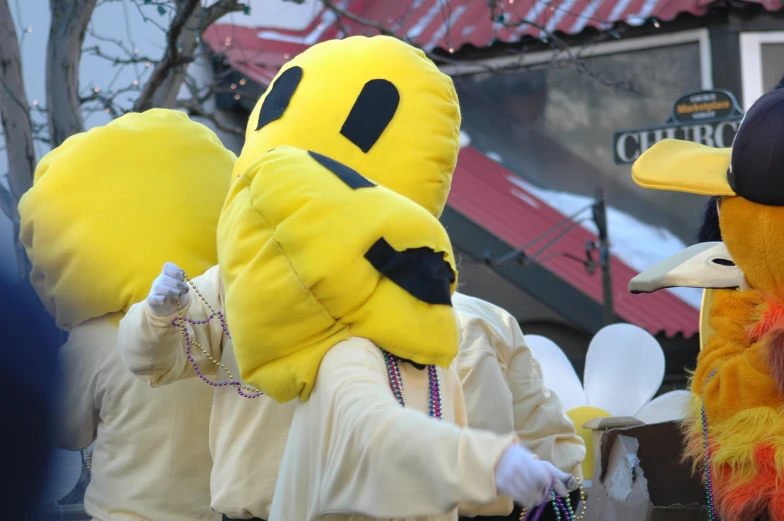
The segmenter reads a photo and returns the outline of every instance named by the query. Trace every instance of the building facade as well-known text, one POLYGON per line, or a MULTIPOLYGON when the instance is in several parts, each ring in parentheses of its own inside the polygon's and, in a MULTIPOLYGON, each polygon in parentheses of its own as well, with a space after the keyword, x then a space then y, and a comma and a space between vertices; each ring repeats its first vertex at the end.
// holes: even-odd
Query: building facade
POLYGON ((666 352, 668 383, 681 386, 696 357, 699 295, 664 291, 649 295, 629 295, 626 286, 633 275, 693 241, 706 199, 696 196, 639 189, 630 179, 630 162, 659 138, 672 136, 716 146, 729 146, 740 119, 740 112, 784 75, 784 8, 779 0, 734 1, 669 0, 474 0, 376 2, 345 0, 326 7, 315 1, 311 21, 296 30, 218 24, 203 38, 218 59, 217 68, 230 93, 218 100, 222 109, 245 116, 284 62, 321 40, 359 34, 391 33, 423 48, 454 81, 462 104, 464 143, 443 221, 461 257, 462 291, 502 305, 517 317, 525 332, 546 335, 563 347, 580 373, 589 340, 609 320, 630 322, 646 329, 658 338, 666 352), (726 121, 694 121, 689 125, 672 120, 675 102, 690 93, 718 90, 738 100, 726 121), (603 249, 593 203, 600 188, 608 208, 609 270, 602 270, 603 249), (654 129, 676 125, 679 132, 654 129))

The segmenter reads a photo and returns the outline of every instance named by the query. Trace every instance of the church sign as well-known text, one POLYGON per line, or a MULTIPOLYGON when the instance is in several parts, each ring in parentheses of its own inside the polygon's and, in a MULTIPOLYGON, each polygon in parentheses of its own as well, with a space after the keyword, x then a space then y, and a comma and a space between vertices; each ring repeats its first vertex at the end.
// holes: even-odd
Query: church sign
POLYGON ((722 148, 730 147, 742 119, 742 112, 737 101, 732 94, 726 91, 715 90, 713 91, 700 91, 683 96, 675 102, 670 119, 666 124, 660 126, 616 132, 613 136, 613 155, 616 164, 631 164, 645 151, 659 141, 667 138, 691 141, 713 147, 722 148))

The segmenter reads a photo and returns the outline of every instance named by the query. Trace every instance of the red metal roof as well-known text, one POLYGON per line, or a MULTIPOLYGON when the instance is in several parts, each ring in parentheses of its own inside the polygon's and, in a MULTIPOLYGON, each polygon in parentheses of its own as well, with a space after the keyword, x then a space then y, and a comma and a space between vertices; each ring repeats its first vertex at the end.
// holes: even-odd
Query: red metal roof
MULTIPOLYGON (((528 24, 516 24, 524 19, 551 32, 575 34, 587 27, 607 28, 617 21, 637 26, 654 17, 667 22, 683 12, 704 16, 715 0, 498 0, 497 15, 503 11, 508 27, 491 19, 491 12, 486 0, 333 0, 334 5, 347 14, 339 17, 331 10, 322 6, 310 24, 301 31, 284 30, 264 27, 248 28, 218 23, 206 31, 203 38, 215 51, 226 54, 233 67, 247 74, 252 79, 266 86, 285 61, 320 41, 357 34, 372 35, 380 32, 371 25, 382 26, 430 51, 434 49, 456 50, 467 44, 485 48, 495 41, 514 42, 526 35, 541 37, 539 28, 528 24)), ((770 11, 782 9, 781 0, 748 0, 747 3, 761 4, 770 11)))
MULTIPOLYGON (((473 148, 468 146, 461 151, 448 203, 452 208, 514 248, 518 248, 547 232, 567 218, 543 201, 511 181, 516 175, 473 148)), ((638 272, 613 255, 611 261, 614 306, 617 314, 626 321, 644 328, 654 335, 662 332, 669 337, 681 332, 687 338, 697 333, 699 325, 699 311, 670 292, 662 291, 651 294, 632 295, 628 291, 628 283, 638 272)), ((550 253, 568 253, 584 259, 586 242, 598 240, 597 235, 578 225, 547 250, 540 264, 549 271, 598 302, 602 302, 602 279, 599 270, 590 276, 582 264, 562 255, 549 256, 550 253)), ((531 248, 530 255, 542 246, 538 245, 531 248)), ((612 239, 612 228, 609 232, 612 239)))

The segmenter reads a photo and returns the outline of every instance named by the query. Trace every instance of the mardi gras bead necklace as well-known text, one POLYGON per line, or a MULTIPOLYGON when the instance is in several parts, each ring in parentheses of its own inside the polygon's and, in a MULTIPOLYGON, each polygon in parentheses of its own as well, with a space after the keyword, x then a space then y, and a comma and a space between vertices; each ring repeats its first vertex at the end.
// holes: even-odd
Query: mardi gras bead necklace
MULTIPOLYGON (((701 409, 702 432, 704 453, 703 458, 703 468, 706 490, 706 497, 708 504, 709 521, 717 521, 715 510, 714 497, 712 483, 712 475, 710 461, 709 441, 707 419, 704 396, 704 391, 701 409)), ((706 379, 705 387, 717 371, 714 369, 706 379)))
MULTIPOLYGON (((382 350, 387 370, 390 386, 397 400, 403 408, 407 406, 403 389, 402 378, 399 365, 399 358, 383 349, 382 350)), ((441 394, 437 371, 434 365, 427 365, 429 384, 429 416, 440 420, 442 417, 441 394)))
MULTIPOLYGON (((231 335, 222 312, 215 310, 201 293, 193 281, 182 271, 184 279, 209 311, 207 318, 203 320, 194 320, 184 317, 179 300, 177 317, 172 320, 172 325, 180 330, 186 346, 186 356, 201 380, 214 387, 234 386, 240 396, 251 399, 263 396, 262 392, 252 387, 244 385, 234 379, 232 372, 226 365, 215 359, 201 344, 191 337, 187 327, 189 323, 193 326, 207 324, 217 317, 220 322, 224 333, 231 340, 231 335), (198 365, 191 352, 193 346, 199 349, 208 360, 225 371, 230 380, 219 382, 211 380, 199 369, 198 365)), ((391 388, 399 403, 405 408, 406 404, 398 358, 382 349, 391 388)), ((436 366, 430 365, 428 369, 430 395, 429 406, 429 412, 431 417, 442 419, 441 395, 436 366)))
POLYGON ((253 399, 263 395, 260 391, 235 380, 231 371, 227 366, 214 358, 201 344, 191 337, 188 331, 187 324, 194 326, 207 324, 215 318, 219 319, 224 333, 230 340, 231 338, 223 313, 214 309, 207 301, 190 278, 182 271, 184 279, 209 311, 209 314, 205 320, 194 320, 184 317, 179 299, 177 316, 172 321, 172 325, 179 328, 183 337, 186 348, 186 356, 201 380, 214 387, 223 387, 230 386, 234 387, 239 395, 245 398, 253 399), (197 347, 208 360, 225 371, 229 379, 228 381, 213 381, 201 372, 191 352, 192 346, 197 347))
POLYGON ((92 468, 92 455, 88 447, 84 449, 82 449, 85 465, 89 473, 90 471, 91 474, 92 468))
MULTIPOLYGON (((562 498, 553 491, 550 492, 551 500, 557 521, 579 521, 584 518, 587 499, 583 488, 582 481, 578 479, 578 484, 580 492, 580 502, 581 510, 579 514, 576 514, 570 500, 569 496, 562 498)), ((530 521, 538 521, 544 510, 546 503, 542 503, 533 511, 530 513, 524 505, 520 513, 519 521, 527 521, 530 516, 530 521)))

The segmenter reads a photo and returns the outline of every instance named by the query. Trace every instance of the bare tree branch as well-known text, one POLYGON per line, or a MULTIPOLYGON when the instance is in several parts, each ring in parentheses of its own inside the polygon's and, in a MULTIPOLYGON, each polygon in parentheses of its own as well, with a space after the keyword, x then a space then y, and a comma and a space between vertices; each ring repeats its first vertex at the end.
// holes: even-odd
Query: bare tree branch
POLYGON ((177 106, 185 109, 190 116, 200 117, 211 121, 215 126, 218 129, 229 134, 244 137, 244 129, 225 123, 218 118, 217 115, 204 110, 204 103, 218 92, 224 92, 237 95, 237 92, 232 90, 218 89, 213 85, 201 91, 196 80, 190 76, 186 76, 184 82, 191 96, 191 100, 178 100, 177 106))
POLYGON ((110 62, 115 66, 124 65, 143 64, 147 63, 156 64, 159 62, 149 57, 137 54, 132 54, 127 58, 123 58, 116 56, 109 55, 104 53, 99 46, 83 47, 82 53, 88 55, 103 59, 110 62))
POLYGON ((340 18, 340 17, 344 17, 355 22, 367 27, 375 29, 382 35, 391 36, 402 40, 412 45, 419 47, 419 46, 408 39, 400 36, 382 24, 359 16, 349 11, 340 8, 331 0, 322 0, 323 5, 329 9, 340 18))
MULTIPOLYGON (((128 48, 124 42, 118 39, 98 34, 97 32, 93 30, 88 26, 87 33, 93 38, 99 41, 112 44, 119 48, 126 56, 131 57, 139 53, 137 51, 132 51, 128 48)), ((83 54, 87 49, 83 49, 83 54)))
MULTIPOLYGON (((201 7, 194 9, 186 23, 187 30, 183 31, 178 42, 180 55, 193 58, 198 48, 199 38, 208 27, 227 14, 243 10, 246 6, 236 0, 220 0, 206 9, 201 7)), ((151 106, 169 108, 173 108, 176 103, 177 96, 186 77, 187 64, 170 67, 166 72, 166 77, 164 81, 154 94, 151 106)))
POLYGON ((50 0, 52 19, 47 47, 46 80, 49 132, 52 145, 56 147, 73 134, 83 131, 84 125, 78 93, 79 78, 78 76, 82 45, 87 27, 98 0, 50 0))
POLYGON ((243 129, 223 122, 218 119, 215 114, 207 112, 199 105, 190 101, 180 100, 178 103, 179 107, 184 108, 191 117, 200 117, 210 121, 221 131, 237 136, 244 137, 245 133, 243 129))
MULTIPOLYGON (((494 23, 498 23, 509 28, 514 28, 524 25, 528 25, 540 31, 542 39, 550 43, 550 47, 554 50, 554 59, 561 55, 565 57, 564 61, 573 65, 581 72, 605 85, 633 92, 640 92, 630 81, 618 81, 607 78, 590 68, 586 61, 576 54, 570 45, 544 25, 524 19, 513 21, 508 20, 502 15, 499 0, 487 0, 490 20, 494 23)), ((418 43, 402 35, 381 23, 359 16, 352 12, 337 6, 334 0, 321 0, 322 4, 337 16, 337 24, 343 18, 377 31, 383 35, 391 36, 417 47, 421 47, 418 43)), ((469 64, 478 72, 507 73, 535 68, 542 68, 541 64, 533 67, 510 64, 500 67, 476 61, 470 61, 455 59, 439 54, 424 52, 437 63, 443 63, 451 65, 464 65, 469 64)), ((447 42, 450 40, 450 30, 447 24, 445 37, 447 42)), ((299 0, 285 0, 297 4, 299 0)), ((403 27, 401 23, 396 23, 397 28, 403 27)), ((448 24, 448 18, 443 23, 448 24)), ((518 53, 522 58, 523 52, 518 53)))
POLYGON ((180 38, 184 28, 196 9, 200 5, 198 0, 177 0, 177 12, 167 32, 167 46, 162 60, 157 64, 134 105, 134 111, 141 112, 153 107, 153 98, 156 92, 163 84, 172 68, 189 63, 193 61, 192 55, 184 55, 180 53, 180 38))
POLYGON ((204 30, 215 23, 224 16, 230 13, 244 10, 247 5, 241 3, 237 0, 221 0, 204 10, 203 18, 199 27, 200 34, 204 32, 204 30))
POLYGON ((18 273, 20 280, 24 280, 29 274, 29 261, 22 245, 18 240, 19 230, 19 217, 17 206, 20 197, 32 184, 35 165, 35 152, 33 138, 33 127, 25 92, 20 53, 16 31, 7 1, 0 0, 0 116, 7 153, 9 173, 8 178, 8 190, 0 184, 0 207, 12 222, 18 273))
POLYGON ((633 84, 628 81, 618 81, 610 79, 590 68, 586 62, 574 53, 570 45, 553 32, 548 29, 542 24, 522 18, 516 21, 507 20, 504 15, 499 15, 498 10, 498 0, 488 0, 488 4, 490 9, 490 17, 493 22, 499 23, 508 28, 515 28, 526 25, 536 28, 544 37, 546 41, 550 42, 552 47, 565 54, 567 61, 574 65, 579 71, 583 73, 604 85, 634 92, 638 92, 633 84))
POLYGON ((0 208, 3 212, 5 214, 10 217, 14 214, 18 202, 15 199, 11 194, 11 192, 2 185, 0 183, 0 208))

